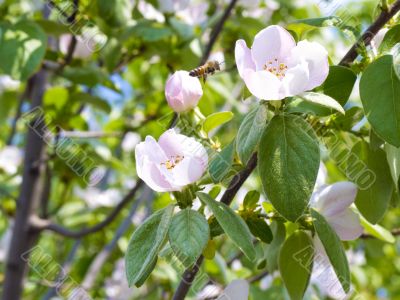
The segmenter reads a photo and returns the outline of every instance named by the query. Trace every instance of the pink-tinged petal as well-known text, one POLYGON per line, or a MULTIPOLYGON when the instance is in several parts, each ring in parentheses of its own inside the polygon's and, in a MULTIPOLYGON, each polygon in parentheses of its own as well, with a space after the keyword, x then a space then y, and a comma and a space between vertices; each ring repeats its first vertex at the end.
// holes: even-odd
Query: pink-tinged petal
POLYGON ((145 141, 138 144, 135 149, 135 153, 139 155, 145 155, 149 156, 149 159, 154 162, 159 164, 160 163, 164 162, 168 159, 165 153, 158 143, 157 142, 152 136, 146 136, 145 141))
POLYGON ((243 79, 244 70, 249 69, 255 70, 255 64, 252 59, 251 51, 250 50, 247 46, 245 41, 243 40, 239 40, 236 42, 235 51, 235 59, 237 67, 240 77, 242 77, 243 79))
POLYGON ((187 111, 197 106, 198 102, 202 96, 203 92, 199 79, 195 77, 190 76, 187 71, 178 71, 168 78, 165 89, 165 94, 167 101, 169 105, 174 111, 178 112, 182 112, 187 111))
POLYGON ((327 220, 342 241, 354 240, 361 236, 363 232, 363 228, 360 223, 359 215, 357 214, 349 208, 348 208, 340 214, 336 215, 333 217, 327 217, 327 220))
POLYGON ((203 145, 195 140, 194 138, 183 135, 178 133, 173 129, 169 129, 160 136, 159 140, 159 144, 165 153, 169 158, 179 156, 197 157, 205 166, 208 164, 208 157, 207 152, 203 145))
POLYGON ((320 191, 316 205, 317 210, 319 210, 321 214, 328 218, 330 217, 334 217, 341 214, 354 202, 357 192, 357 186, 350 182, 339 182, 332 185, 327 186, 320 191))
POLYGON ((297 95, 303 92, 307 89, 307 85, 309 81, 309 73, 307 64, 304 60, 303 62, 291 68, 286 71, 285 76, 282 81, 282 84, 280 92, 280 98, 283 98, 297 95))
POLYGON ((142 161, 136 161, 137 173, 140 178, 153 190, 159 192, 176 191, 180 190, 180 188, 171 184, 163 175, 159 168, 155 163, 150 160, 148 156, 145 156, 142 161))
POLYGON ((277 25, 272 25, 258 32, 254 39, 254 41, 251 50, 253 60, 256 64, 257 70, 262 70, 267 61, 277 59, 280 61, 283 60, 290 55, 291 50, 296 46, 295 41, 291 34, 283 28, 277 25))
POLYGON ((264 100, 279 100, 285 98, 280 96, 279 91, 281 87, 281 82, 276 76, 271 73, 267 71, 258 71, 256 72, 250 69, 245 69, 243 78, 247 87, 252 94, 258 98, 264 100))
POLYGON ((328 54, 326 50, 323 46, 318 43, 314 42, 309 42, 305 40, 299 42, 296 47, 292 49, 290 58, 289 60, 291 65, 300 63, 303 59, 308 63, 309 75, 309 80, 307 85, 306 90, 310 90, 320 85, 324 82, 328 75, 329 71, 328 54))
POLYGON ((200 179, 204 173, 207 165, 204 165, 200 158, 193 157, 186 157, 176 165, 171 171, 173 177, 173 181, 175 185, 184 186, 192 183, 200 179))

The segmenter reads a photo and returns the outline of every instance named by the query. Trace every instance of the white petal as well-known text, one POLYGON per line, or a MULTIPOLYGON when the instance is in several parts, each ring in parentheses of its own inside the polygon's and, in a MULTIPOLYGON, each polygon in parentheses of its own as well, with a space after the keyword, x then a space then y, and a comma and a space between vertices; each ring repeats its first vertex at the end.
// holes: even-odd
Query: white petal
POLYGON ((251 50, 252 56, 258 70, 262 70, 264 65, 268 60, 272 60, 276 58, 281 61, 290 55, 291 50, 296 46, 295 41, 289 32, 283 28, 277 25, 272 25, 258 32, 254 39, 254 41, 251 50))
POLYGON ((326 217, 333 217, 339 215, 345 211, 354 201, 356 196, 357 190, 357 186, 350 182, 339 182, 332 185, 327 186, 321 190, 318 196, 318 200, 316 204, 316 208, 320 211, 320 213, 326 217))
POLYGON ((139 159, 139 161, 141 156, 145 155, 149 156, 150 160, 156 163, 161 163, 166 161, 167 160, 167 156, 165 154, 163 150, 157 142, 152 136, 147 136, 144 142, 139 143, 135 148, 135 154, 139 159))
POLYGON ((250 69, 246 69, 244 72, 244 76, 243 78, 245 82, 247 87, 253 95, 260 99, 265 100, 279 100, 285 97, 280 97, 279 91, 281 87, 281 82, 276 76, 271 73, 267 71, 258 71, 256 72, 250 69))
POLYGON ((328 54, 325 48, 318 43, 314 42, 309 42, 305 40, 299 42, 296 47, 291 50, 291 56, 289 60, 289 65, 294 65, 299 63, 304 60, 308 63, 309 75, 309 81, 307 85, 306 90, 310 90, 322 84, 325 80, 328 75, 329 71, 328 54))
POLYGON ((243 74, 245 69, 250 69, 255 70, 255 65, 252 59, 251 52, 249 48, 247 46, 245 41, 243 40, 239 40, 236 42, 235 51, 235 59, 239 74, 243 79, 243 74))
POLYGON ((303 62, 293 67, 288 69, 282 82, 282 86, 280 92, 280 98, 285 98, 285 97, 298 95, 306 90, 309 80, 309 73, 307 64, 304 60, 303 62))
POLYGON ((234 280, 225 288, 223 292, 217 299, 218 300, 247 300, 249 296, 249 285, 247 281, 242 279, 237 279, 239 280, 234 280))
POLYGON ((336 215, 333 217, 327 217, 327 220, 332 227, 336 232, 341 240, 345 241, 350 240, 354 240, 361 236, 363 232, 363 228, 360 223, 359 215, 357 214, 349 208, 348 208, 340 214, 336 215))
POLYGON ((207 165, 204 165, 200 158, 193 157, 186 157, 180 162, 171 170, 173 178, 172 181, 176 185, 180 186, 184 186, 192 183, 200 179, 206 169, 207 165))
POLYGON ((320 164, 316 181, 315 185, 314 190, 316 190, 323 186, 326 183, 327 179, 327 170, 323 162, 321 160, 320 164))

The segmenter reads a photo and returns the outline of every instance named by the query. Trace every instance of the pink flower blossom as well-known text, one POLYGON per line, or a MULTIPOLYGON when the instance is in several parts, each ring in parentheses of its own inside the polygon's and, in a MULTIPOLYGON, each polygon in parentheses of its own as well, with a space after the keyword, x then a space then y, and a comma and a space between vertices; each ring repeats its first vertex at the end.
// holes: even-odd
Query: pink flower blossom
POLYGON ((327 52, 324 47, 315 42, 301 41, 296 45, 295 41, 288 31, 281 27, 276 25, 272 25, 260 31, 255 37, 251 49, 248 48, 244 40, 237 40, 235 50, 235 58, 239 74, 252 94, 258 98, 265 100, 279 100, 289 96, 293 96, 312 89, 322 84, 325 80, 329 72, 328 57, 327 52))
POLYGON ((197 106, 199 100, 203 94, 203 91, 199 79, 195 77, 191 77, 187 71, 177 71, 169 78, 166 84, 165 93, 166 98, 170 107, 176 112, 184 112, 189 110, 197 106))
POLYGON ((207 167, 208 161, 208 156, 204 147, 193 138, 177 133, 172 128, 162 134, 157 142, 153 137, 147 136, 144 142, 139 143, 135 148, 136 166, 138 176, 152 189, 159 192, 174 191, 180 191, 183 187, 196 181, 201 178, 207 167))

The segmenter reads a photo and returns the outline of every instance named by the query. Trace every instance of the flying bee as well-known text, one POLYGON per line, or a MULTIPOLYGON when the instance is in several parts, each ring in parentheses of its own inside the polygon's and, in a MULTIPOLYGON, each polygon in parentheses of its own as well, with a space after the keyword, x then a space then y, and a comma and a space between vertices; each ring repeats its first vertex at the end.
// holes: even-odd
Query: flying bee
POLYGON ((205 63, 205 64, 194 69, 189 72, 189 75, 193 77, 203 78, 204 83, 205 82, 207 78, 208 75, 213 75, 216 71, 220 71, 221 70, 220 65, 223 64, 215 60, 212 61, 209 61, 205 63))

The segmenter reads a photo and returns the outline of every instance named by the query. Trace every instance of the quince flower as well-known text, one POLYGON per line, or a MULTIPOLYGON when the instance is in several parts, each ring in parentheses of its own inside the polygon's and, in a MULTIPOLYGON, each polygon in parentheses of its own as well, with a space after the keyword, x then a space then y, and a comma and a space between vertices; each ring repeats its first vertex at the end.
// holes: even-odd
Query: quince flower
POLYGON ((157 142, 152 136, 147 136, 144 142, 139 143, 135 149, 136 167, 138 176, 152 189, 159 192, 174 191, 181 191, 183 187, 196 181, 201 178, 207 167, 208 161, 208 156, 204 147, 193 138, 177 133, 172 129, 163 133, 157 142))
POLYGON ((258 98, 264 100, 279 100, 291 96, 297 95, 321 85, 325 80, 329 72, 328 57, 326 49, 316 42, 300 41, 297 45, 290 33, 283 28, 277 25, 272 25, 258 32, 254 39, 251 49, 248 48, 244 40, 237 40, 235 48, 235 59, 239 74, 252 94, 258 98))

